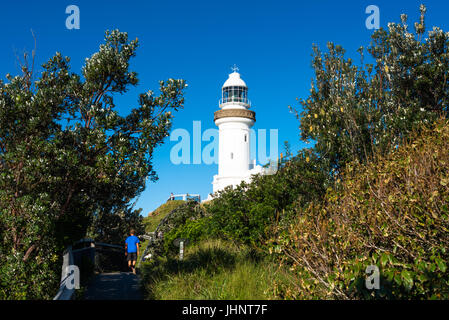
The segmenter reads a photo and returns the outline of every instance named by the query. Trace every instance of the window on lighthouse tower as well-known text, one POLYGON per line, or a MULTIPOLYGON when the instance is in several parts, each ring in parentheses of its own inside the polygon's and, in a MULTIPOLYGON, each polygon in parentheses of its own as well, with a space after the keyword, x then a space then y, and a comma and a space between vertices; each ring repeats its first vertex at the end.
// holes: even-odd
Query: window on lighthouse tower
POLYGON ((242 86, 230 86, 232 87, 227 87, 223 89, 223 99, 224 103, 231 102, 240 102, 247 103, 247 88, 242 86))

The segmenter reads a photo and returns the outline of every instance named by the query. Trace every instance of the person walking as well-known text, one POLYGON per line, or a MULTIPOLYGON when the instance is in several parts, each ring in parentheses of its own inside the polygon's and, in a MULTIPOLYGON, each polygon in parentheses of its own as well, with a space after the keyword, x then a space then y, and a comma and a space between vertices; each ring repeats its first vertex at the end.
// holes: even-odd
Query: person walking
POLYGON ((133 274, 136 274, 135 263, 136 265, 137 258, 139 254, 139 246, 140 242, 139 238, 135 236, 135 231, 131 228, 130 233, 130 234, 125 241, 125 255, 127 258, 128 263, 128 267, 132 270, 133 274))

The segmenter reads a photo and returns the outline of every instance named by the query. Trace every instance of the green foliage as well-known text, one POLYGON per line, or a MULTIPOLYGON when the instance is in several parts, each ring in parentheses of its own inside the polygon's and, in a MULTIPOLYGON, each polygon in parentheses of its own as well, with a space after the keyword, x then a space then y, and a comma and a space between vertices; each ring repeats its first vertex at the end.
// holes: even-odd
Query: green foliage
POLYGON ((324 193, 327 175, 321 166, 321 160, 317 158, 315 154, 309 150, 303 150, 294 158, 283 162, 277 172, 272 175, 260 175, 254 176, 250 184, 243 183, 233 189, 229 187, 218 193, 218 197, 205 206, 211 217, 209 234, 257 246, 269 237, 269 231, 273 224, 288 222, 288 209, 294 205, 302 206, 313 199, 321 197, 324 193))
POLYGON ((400 143, 412 131, 432 123, 441 116, 447 116, 449 111, 449 88, 448 84, 449 64, 449 34, 435 27, 424 40, 426 7, 421 6, 421 19, 415 25, 415 33, 409 31, 406 14, 401 16, 402 23, 388 23, 388 30, 380 29, 373 34, 371 45, 366 49, 371 56, 365 59, 365 49, 360 47, 361 62, 359 66, 350 59, 345 57, 345 50, 340 46, 329 43, 327 53, 323 53, 315 46, 312 64, 315 71, 315 78, 308 98, 300 100, 301 108, 293 110, 300 121, 301 136, 304 141, 311 139, 316 141, 315 150, 328 164, 329 169, 338 173, 348 163, 356 160, 362 163, 373 158, 377 154, 384 154, 400 143), (365 60, 374 61, 374 64, 366 63, 365 60))
POLYGON ((98 242, 101 242, 110 244, 123 245, 125 240, 129 235, 130 230, 134 229, 137 236, 145 234, 145 228, 141 214, 142 209, 134 210, 132 206, 128 207, 124 206, 123 208, 115 210, 114 214, 109 213, 105 213, 98 215, 94 215, 92 223, 88 233, 88 237, 93 238, 98 242))
POLYGON ((422 129, 422 135, 386 156, 377 157, 374 162, 363 166, 353 163, 349 164, 344 171, 342 181, 329 189, 323 202, 312 202, 306 210, 295 209, 296 219, 292 221, 288 234, 283 234, 277 240, 278 250, 287 265, 291 266, 296 280, 287 297, 291 298, 386 299, 449 299, 449 276, 447 268, 449 241, 449 122, 440 120, 433 129, 422 129), (380 269, 381 281, 381 290, 369 290, 365 287, 366 269, 369 265, 375 265, 380 269))
POLYGON ((173 244, 173 240, 175 240, 177 234, 188 234, 190 242, 198 239, 190 238, 190 236, 198 235, 198 233, 192 233, 186 232, 195 225, 192 221, 196 221, 205 217, 207 214, 203 207, 195 201, 188 201, 178 206, 161 220, 155 231, 156 238, 152 244, 151 251, 152 252, 159 255, 172 253, 176 252, 176 248, 173 244))
POLYGON ((387 30, 381 29, 374 33, 368 51, 374 64, 365 63, 365 49, 360 47, 361 63, 359 67, 350 59, 346 59, 343 47, 328 43, 328 53, 323 54, 315 46, 313 62, 316 76, 308 98, 300 101, 303 110, 294 110, 300 122, 302 140, 312 139, 316 141, 314 149, 335 179, 335 186, 329 186, 324 201, 313 201, 305 208, 300 206, 292 210, 293 219, 288 229, 279 228, 278 235, 271 243, 270 251, 277 254, 292 268, 295 281, 278 294, 288 298, 447 298, 449 293, 446 269, 447 253, 447 209, 448 205, 447 170, 447 122, 439 122, 434 129, 430 130, 439 117, 447 120, 449 108, 448 74, 449 70, 449 34, 435 27, 424 40, 426 7, 420 6, 421 16, 414 33, 409 32, 406 15, 401 16, 402 24, 390 23, 387 30), (370 265, 377 265, 381 271, 381 291, 368 291, 365 286, 365 268, 370 265), (416 138, 416 142, 400 147, 410 137, 416 138))
POLYGON ((114 231, 109 237, 107 226, 116 228, 125 221, 135 220, 127 208, 129 201, 137 196, 145 188, 146 180, 155 181, 157 177, 152 164, 152 152, 168 135, 172 126, 173 112, 183 107, 183 91, 186 86, 184 80, 160 81, 160 95, 155 95, 152 91, 139 95, 138 106, 125 116, 120 116, 116 108, 114 97, 125 93, 139 82, 136 73, 129 70, 129 60, 134 57, 138 44, 137 40, 129 41, 126 33, 116 30, 106 33, 104 42, 96 53, 87 59, 80 75, 70 72, 69 59, 58 53, 43 65, 43 73, 34 76, 26 64, 22 68, 23 74, 15 77, 7 75, 8 82, 0 82, 0 228, 1 232, 0 253, 0 272, 1 277, 0 298, 12 298, 35 299, 51 298, 56 292, 60 274, 60 263, 53 258, 59 255, 65 246, 85 236, 89 230, 103 238, 116 237, 121 233, 114 231), (115 221, 111 216, 125 212, 123 219, 115 221))
POLYGON ((164 245, 166 252, 170 251, 174 253, 179 251, 179 249, 173 245, 173 240, 181 238, 189 240, 189 244, 192 245, 196 243, 201 240, 208 238, 210 235, 208 231, 210 222, 210 216, 197 219, 192 220, 192 219, 187 220, 185 223, 171 230, 165 235, 164 240, 164 245))

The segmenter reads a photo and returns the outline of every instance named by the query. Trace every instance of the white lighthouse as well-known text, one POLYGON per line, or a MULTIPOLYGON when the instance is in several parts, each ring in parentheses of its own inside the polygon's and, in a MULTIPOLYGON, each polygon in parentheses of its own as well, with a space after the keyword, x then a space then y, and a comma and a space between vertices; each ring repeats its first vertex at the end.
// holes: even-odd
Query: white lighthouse
POLYGON ((250 157, 250 130, 256 120, 254 111, 249 110, 251 106, 248 96, 248 88, 245 82, 241 78, 235 66, 222 88, 222 97, 219 103, 219 110, 214 113, 214 120, 219 129, 218 175, 215 175, 212 183, 214 193, 228 186, 234 186, 238 185, 243 181, 250 182, 252 175, 262 172, 262 167, 256 165, 256 161, 251 162, 250 157))

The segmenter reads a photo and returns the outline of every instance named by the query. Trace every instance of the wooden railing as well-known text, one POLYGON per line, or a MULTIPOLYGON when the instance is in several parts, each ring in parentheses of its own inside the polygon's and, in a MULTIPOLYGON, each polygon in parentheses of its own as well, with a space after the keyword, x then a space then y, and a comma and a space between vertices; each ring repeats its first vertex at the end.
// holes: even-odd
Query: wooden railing
POLYGON ((154 242, 155 236, 155 232, 150 232, 150 233, 142 235, 141 237, 144 239, 149 241, 149 242, 144 251, 141 255, 139 264, 145 261, 147 255, 149 250, 150 250, 153 240, 154 242))
POLYGON ((73 296, 75 292, 75 288, 67 285, 70 278, 69 277, 68 268, 70 265, 74 265, 74 261, 73 257, 72 246, 68 246, 63 255, 63 261, 61 279, 60 283, 60 287, 58 291, 53 300, 72 300, 73 296))
POLYGON ((71 283, 69 283, 72 279, 69 267, 74 265, 80 267, 84 263, 83 259, 89 261, 95 269, 99 267, 98 256, 97 252, 112 251, 121 255, 124 262, 124 248, 123 246, 107 244, 107 243, 96 242, 92 239, 81 239, 72 245, 68 246, 63 255, 63 261, 60 285, 59 289, 53 300, 70 300, 74 298, 75 289, 71 283), (73 249, 74 246, 84 245, 88 245, 77 249, 73 249))

